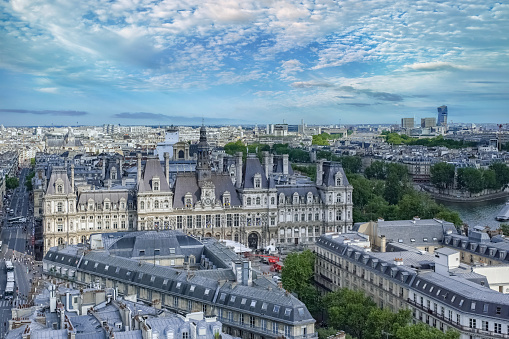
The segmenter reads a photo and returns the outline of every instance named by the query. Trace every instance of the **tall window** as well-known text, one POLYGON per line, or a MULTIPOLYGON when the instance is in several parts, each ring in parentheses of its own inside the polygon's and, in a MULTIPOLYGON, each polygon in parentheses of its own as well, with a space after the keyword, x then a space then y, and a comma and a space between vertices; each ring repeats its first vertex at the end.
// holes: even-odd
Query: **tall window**
POLYGON ((191 216, 187 216, 187 228, 192 228, 193 226, 193 217, 191 216))
POLYGON ((260 197, 257 197, 256 200, 256 205, 260 205, 261 202, 260 197))
POLYGON ((145 207, 145 205, 143 201, 141 202, 140 203, 140 208, 142 211, 145 207))
POLYGON ((153 186, 154 191, 159 191, 159 183, 158 181, 154 181, 153 186))
POLYGON ((255 188, 260 188, 261 186, 261 179, 257 178, 255 180, 255 188))
POLYGON ((57 185, 57 193, 63 193, 63 186, 61 185, 57 185))
POLYGON ((251 199, 249 196, 246 200, 246 203, 249 207, 251 204, 251 199))
POLYGON ((57 205, 57 211, 59 212, 63 212, 63 204, 62 202, 58 202, 57 205))
POLYGON ((183 217, 181 216, 177 216, 177 227, 178 229, 182 229, 183 227, 183 217))
POLYGON ((157 209, 159 208, 159 202, 157 199, 154 204, 154 208, 157 209))

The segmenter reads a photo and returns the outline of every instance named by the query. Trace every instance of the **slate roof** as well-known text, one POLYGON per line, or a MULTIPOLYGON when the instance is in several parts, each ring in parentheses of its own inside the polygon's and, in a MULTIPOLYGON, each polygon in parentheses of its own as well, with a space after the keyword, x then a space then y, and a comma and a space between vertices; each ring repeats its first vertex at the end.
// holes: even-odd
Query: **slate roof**
POLYGON ((464 251, 476 254, 487 258, 501 261, 509 264, 509 241, 505 240, 501 242, 499 237, 495 237, 490 241, 479 242, 480 237, 469 237, 462 235, 452 233, 445 236, 444 245, 464 251))
MULTIPOLYGON (((195 173, 178 173, 175 180, 173 206, 175 208, 185 208, 185 196, 188 192, 191 193, 193 201, 193 207, 201 197, 201 190, 198 185, 198 181, 195 173)), ((222 204, 223 196, 227 190, 230 194, 230 207, 240 207, 242 204, 235 187, 232 182, 229 175, 227 174, 212 173, 211 180, 215 187, 215 195, 216 203, 222 204)))
POLYGON ((71 191, 70 181, 65 167, 60 167, 54 166, 52 169, 46 193, 47 195, 56 194, 56 182, 60 179, 63 183, 63 194, 69 194, 71 191))
POLYGON ((154 177, 158 177, 160 182, 159 187, 159 192, 170 192, 170 188, 166 180, 165 174, 158 157, 148 157, 144 169, 142 173, 140 182, 138 184, 138 192, 141 193, 148 192, 152 192, 152 180, 154 177))
MULTIPOLYGON (((414 246, 436 246, 440 247, 445 235, 448 231, 456 233, 457 232, 455 227, 452 223, 436 219, 422 219, 417 220, 406 220, 384 221, 378 221, 377 223, 378 227, 377 236, 385 235, 388 244, 391 242, 408 244, 414 246)), ((353 231, 359 230, 359 225, 355 224, 353 231)))
POLYGON ((335 186, 335 177, 338 172, 341 174, 341 185, 347 186, 349 183, 345 173, 340 163, 336 162, 325 161, 322 168, 323 174, 322 179, 323 177, 323 185, 328 186, 335 186))
POLYGON ((369 271, 374 271, 385 279, 407 286, 411 290, 427 295, 430 299, 434 299, 446 304, 455 309, 461 309, 463 313, 480 314, 497 318, 506 319, 509 315, 509 296, 490 289, 486 283, 484 287, 479 284, 479 275, 469 273, 445 276, 433 271, 430 264, 434 262, 434 256, 427 253, 421 253, 416 250, 412 251, 390 252, 366 252, 362 248, 338 242, 329 235, 322 235, 317 242, 317 246, 322 247, 354 262, 359 266, 369 271), (395 265, 393 261, 395 257, 403 259, 404 265, 395 265), (473 302, 476 308, 471 309, 473 302))
POLYGON ((89 199, 91 199, 96 203, 102 204, 106 199, 113 203, 119 203, 122 197, 126 203, 134 200, 134 198, 129 190, 125 189, 126 190, 114 190, 102 189, 100 190, 82 191, 79 195, 78 200, 78 204, 88 204, 89 199))
MULTIPOLYGON (((109 255, 108 250, 95 250, 80 253, 77 246, 68 246, 61 250, 56 247, 51 248, 44 258, 45 265, 48 269, 47 273, 51 274, 50 268, 54 266, 71 270, 75 270, 133 285, 140 286, 171 295, 179 295, 191 300, 195 300, 211 304, 222 303, 227 308, 241 310, 245 313, 259 315, 259 311, 267 318, 274 318, 282 322, 293 323, 298 322, 303 324, 315 322, 303 303, 290 294, 277 288, 271 289, 240 285, 235 282, 236 277, 232 269, 227 268, 230 262, 238 258, 234 253, 227 254, 228 249, 214 239, 209 239, 203 243, 211 261, 217 264, 218 269, 205 271, 198 270, 189 272, 168 267, 144 263, 133 259, 109 255), (76 250, 65 250, 72 247, 76 250), (225 298, 221 299, 223 293, 225 298)), ((113 238, 109 247, 113 248, 122 238, 117 236, 113 238)), ((157 232, 137 232, 141 237, 152 235, 157 232)), ((172 233, 176 231, 163 231, 158 234, 167 232, 172 233)), ((109 238, 106 233, 103 237, 109 238)))
POLYGON ((261 189, 265 189, 269 188, 268 182, 266 176, 264 169, 259 160, 255 154, 248 154, 245 162, 243 165, 243 189, 250 189, 254 188, 254 177, 257 173, 261 175, 261 189))

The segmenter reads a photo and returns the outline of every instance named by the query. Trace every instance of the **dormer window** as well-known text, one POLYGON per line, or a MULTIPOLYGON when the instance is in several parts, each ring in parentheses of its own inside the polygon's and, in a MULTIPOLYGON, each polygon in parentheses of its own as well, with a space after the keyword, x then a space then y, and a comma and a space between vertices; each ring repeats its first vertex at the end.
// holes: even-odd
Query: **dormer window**
POLYGON ((159 178, 153 178, 152 181, 152 187, 153 191, 159 191, 160 189, 160 183, 159 178))
POLYGON ((192 196, 190 192, 187 192, 185 196, 185 207, 188 208, 192 208, 193 201, 192 196))
POLYGON ((105 210, 109 210, 110 208, 110 203, 109 202, 105 202, 104 205, 105 210))
POLYGON ((335 177, 335 185, 337 186, 341 186, 341 174, 338 172, 335 177))
POLYGON ((57 193, 62 194, 63 192, 63 185, 59 184, 58 186, 57 184, 57 193))
POLYGON ((229 191, 225 191, 223 194, 223 205, 226 207, 230 207, 231 197, 231 196, 229 191))
POLYGON ((115 180, 117 179, 117 171, 115 167, 114 166, 111 170, 110 175, 110 179, 115 180))
POLYGON ((261 174, 257 173, 256 175, 255 173, 254 180, 254 188, 261 188, 261 174))

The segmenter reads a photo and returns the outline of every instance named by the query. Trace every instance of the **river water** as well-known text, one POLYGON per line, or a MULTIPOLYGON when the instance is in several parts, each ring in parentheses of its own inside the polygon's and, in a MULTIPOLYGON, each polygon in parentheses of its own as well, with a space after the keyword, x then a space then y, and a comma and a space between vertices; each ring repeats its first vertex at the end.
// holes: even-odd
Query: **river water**
POLYGON ((465 203, 458 203, 443 201, 436 201, 458 212, 462 220, 470 226, 489 226, 492 228, 498 228, 499 222, 495 220, 496 216, 503 207, 506 201, 509 201, 508 197, 498 199, 489 201, 465 203))

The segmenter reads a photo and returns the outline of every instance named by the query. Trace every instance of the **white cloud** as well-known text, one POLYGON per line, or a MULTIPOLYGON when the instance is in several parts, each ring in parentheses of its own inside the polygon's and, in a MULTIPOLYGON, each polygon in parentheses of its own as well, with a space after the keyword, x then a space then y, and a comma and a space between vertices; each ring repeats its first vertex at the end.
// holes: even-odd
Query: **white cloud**
POLYGON ((54 87, 47 87, 45 88, 36 88, 35 90, 40 92, 47 93, 55 94, 59 92, 58 88, 54 87))

